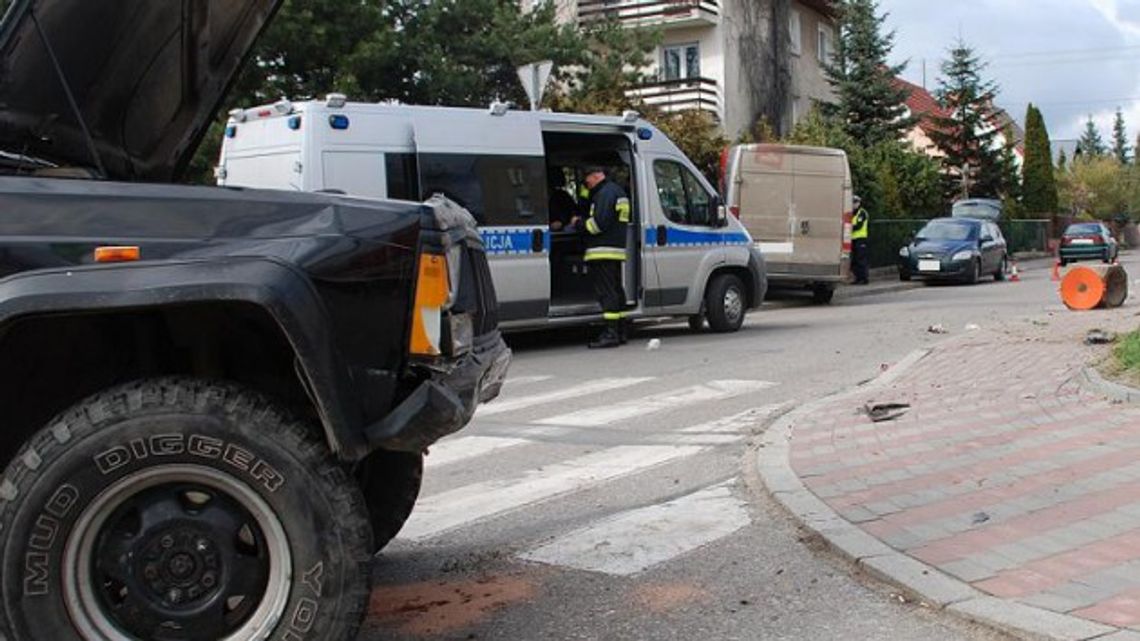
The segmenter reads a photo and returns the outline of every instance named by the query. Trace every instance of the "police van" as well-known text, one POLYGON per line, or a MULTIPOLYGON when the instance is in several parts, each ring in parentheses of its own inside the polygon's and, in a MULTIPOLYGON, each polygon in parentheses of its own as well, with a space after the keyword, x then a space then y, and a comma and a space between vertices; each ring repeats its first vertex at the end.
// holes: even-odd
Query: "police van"
POLYGON ((419 200, 440 192, 467 208, 478 219, 498 297, 500 324, 509 330, 598 321, 603 318, 591 286, 582 237, 568 228, 569 218, 588 215, 582 170, 601 154, 614 159, 611 177, 631 195, 632 217, 627 240, 624 282, 630 318, 686 317, 695 329, 707 322, 714 331, 736 331, 742 324, 747 311, 759 307, 768 288, 763 257, 740 222, 727 214, 718 194, 689 160, 666 136, 631 111, 620 117, 517 111, 497 102, 489 110, 354 103, 335 93, 322 101, 288 102, 231 111, 216 172, 219 186, 341 192, 351 196, 419 200))

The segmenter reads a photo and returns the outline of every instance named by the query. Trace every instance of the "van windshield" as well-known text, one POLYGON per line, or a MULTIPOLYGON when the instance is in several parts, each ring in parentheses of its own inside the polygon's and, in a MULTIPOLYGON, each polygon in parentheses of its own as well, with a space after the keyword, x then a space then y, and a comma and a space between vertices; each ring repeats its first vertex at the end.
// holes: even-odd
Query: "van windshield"
POLYGON ((976 226, 967 224, 945 221, 929 222, 917 235, 915 240, 945 240, 958 241, 969 240, 975 237, 976 226))

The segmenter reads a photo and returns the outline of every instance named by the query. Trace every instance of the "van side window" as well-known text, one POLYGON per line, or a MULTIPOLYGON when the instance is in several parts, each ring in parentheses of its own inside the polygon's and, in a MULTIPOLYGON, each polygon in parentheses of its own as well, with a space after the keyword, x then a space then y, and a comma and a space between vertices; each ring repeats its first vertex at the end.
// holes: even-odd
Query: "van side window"
POLYGON ((711 225, 714 221, 710 220, 709 212, 711 197, 698 180, 687 168, 677 162, 665 160, 657 160, 654 164, 654 173, 659 198, 663 211, 669 220, 676 223, 688 225, 711 225))
POLYGON ((386 153, 385 158, 387 185, 387 194, 388 198, 414 201, 419 200, 417 185, 418 181, 416 155, 412 153, 386 153))
POLYGON ((435 193, 443 193, 469 210, 480 225, 495 226, 546 226, 548 222, 545 161, 536 157, 456 154, 424 154, 419 157, 422 197, 426 198, 435 193))

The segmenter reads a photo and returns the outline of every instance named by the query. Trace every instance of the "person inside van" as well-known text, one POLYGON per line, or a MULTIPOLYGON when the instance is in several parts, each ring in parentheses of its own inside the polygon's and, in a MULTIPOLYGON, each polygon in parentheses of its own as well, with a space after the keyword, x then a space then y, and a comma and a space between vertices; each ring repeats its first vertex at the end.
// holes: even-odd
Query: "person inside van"
POLYGON ((548 167, 549 213, 549 223, 551 231, 561 231, 567 228, 573 219, 579 215, 578 204, 575 199, 567 190, 564 169, 560 167, 548 167))

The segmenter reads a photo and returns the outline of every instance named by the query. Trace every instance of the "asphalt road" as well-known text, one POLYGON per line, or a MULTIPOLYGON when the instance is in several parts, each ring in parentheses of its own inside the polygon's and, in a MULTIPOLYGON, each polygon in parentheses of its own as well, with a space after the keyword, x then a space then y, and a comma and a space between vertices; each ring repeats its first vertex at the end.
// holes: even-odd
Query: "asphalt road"
POLYGON ((952 334, 1048 312, 1063 313, 1046 265, 1040 262, 1016 283, 985 282, 976 286, 928 286, 837 300, 820 308, 792 295, 765 305, 737 334, 692 333, 683 323, 643 327, 625 348, 597 353, 584 348, 585 334, 576 330, 512 336, 515 359, 503 397, 480 410, 471 426, 432 449, 420 504, 401 536, 375 561, 372 606, 362 639, 877 639, 985 640, 1005 638, 894 596, 889 588, 861 576, 805 535, 768 497, 754 474, 754 434, 789 406, 867 381, 914 349, 945 338, 927 330, 938 323, 952 334))

